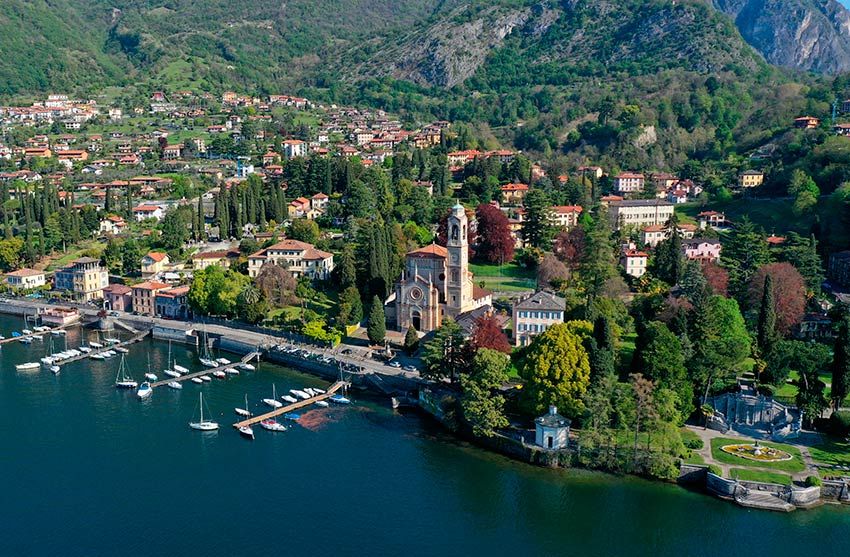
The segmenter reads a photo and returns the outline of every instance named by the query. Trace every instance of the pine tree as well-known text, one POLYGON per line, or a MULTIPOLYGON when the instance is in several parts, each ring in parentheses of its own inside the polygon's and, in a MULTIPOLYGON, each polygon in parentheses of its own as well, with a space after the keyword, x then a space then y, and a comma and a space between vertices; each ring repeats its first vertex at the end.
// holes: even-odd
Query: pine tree
POLYGON ((834 410, 839 410, 844 400, 850 393, 850 314, 845 311, 841 317, 838 326, 838 333, 835 340, 832 365, 831 394, 834 410))
POLYGON ((523 224, 522 231, 523 238, 528 245, 547 251, 551 246, 551 242, 554 236, 555 229, 552 217, 551 204, 547 194, 542 190, 534 188, 527 193, 524 203, 526 214, 526 218, 523 224))
POLYGON ((766 274, 764 280, 764 286, 757 326, 757 344, 761 358, 766 360, 779 340, 776 327, 777 316, 776 311, 776 303, 772 275, 766 274))
POLYGON ((419 346, 419 339, 418 334, 415 328, 411 325, 410 325, 405 335, 404 342, 404 349, 408 356, 412 356, 417 350, 419 346))
POLYGON ((382 302, 378 296, 374 296, 371 305, 367 328, 367 335, 370 342, 374 345, 383 345, 386 333, 386 320, 382 302))

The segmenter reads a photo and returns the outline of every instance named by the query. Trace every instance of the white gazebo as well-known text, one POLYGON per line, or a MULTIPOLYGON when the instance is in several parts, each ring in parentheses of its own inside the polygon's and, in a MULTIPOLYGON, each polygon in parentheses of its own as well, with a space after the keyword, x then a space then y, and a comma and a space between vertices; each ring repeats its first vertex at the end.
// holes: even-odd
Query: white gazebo
POLYGON ((536 444, 546 449, 555 450, 567 448, 569 436, 570 420, 558 414, 557 409, 554 405, 550 405, 548 413, 540 417, 535 420, 536 428, 536 444))

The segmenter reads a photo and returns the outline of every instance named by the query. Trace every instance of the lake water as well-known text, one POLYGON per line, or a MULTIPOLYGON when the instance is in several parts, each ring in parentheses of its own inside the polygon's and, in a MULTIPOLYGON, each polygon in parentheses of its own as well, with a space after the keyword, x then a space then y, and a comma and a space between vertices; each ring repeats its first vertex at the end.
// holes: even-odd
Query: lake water
MULTIPOLYGON (((58 377, 44 371, 16 372, 14 364, 43 357, 46 345, 37 341, 28 347, 15 342, 0 347, 0 480, 3 490, 0 518, 0 555, 264 555, 550 555, 613 556, 626 555, 681 556, 834 554, 843 549, 850 534, 850 508, 833 506, 784 514, 748 510, 670 485, 579 471, 553 471, 527 466, 454 441, 428 420, 417 415, 396 413, 379 403, 360 400, 355 406, 313 410, 304 414, 303 424, 277 434, 256 428, 256 441, 243 440, 230 426, 247 393, 253 411, 261 411, 261 398, 302 386, 327 386, 324 382, 295 371, 263 364, 260 371, 199 386, 187 381, 182 392, 160 387, 146 402, 112 386, 119 360, 85 361, 65 366, 58 377), (197 414, 198 390, 202 392, 222 430, 208 435, 188 429, 187 423, 197 414)), ((167 344, 149 340, 131 347, 127 363, 140 381, 150 358, 153 370, 162 370, 167 358, 167 344)), ((178 362, 194 370, 201 369, 191 349, 174 345, 178 362)), ((0 334, 22 328, 19 320, 0 316, 0 334)), ((78 328, 68 333, 68 346, 78 346, 82 332, 78 328)))

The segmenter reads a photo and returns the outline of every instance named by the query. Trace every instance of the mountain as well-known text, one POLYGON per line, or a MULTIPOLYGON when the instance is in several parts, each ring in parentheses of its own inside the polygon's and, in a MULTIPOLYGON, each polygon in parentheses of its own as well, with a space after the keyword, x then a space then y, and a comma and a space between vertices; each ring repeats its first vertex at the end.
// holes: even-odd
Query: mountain
POLYGON ((768 62, 780 66, 830 74, 850 71, 850 11, 835 0, 712 0, 715 7, 733 18, 745 40, 760 52, 768 62))

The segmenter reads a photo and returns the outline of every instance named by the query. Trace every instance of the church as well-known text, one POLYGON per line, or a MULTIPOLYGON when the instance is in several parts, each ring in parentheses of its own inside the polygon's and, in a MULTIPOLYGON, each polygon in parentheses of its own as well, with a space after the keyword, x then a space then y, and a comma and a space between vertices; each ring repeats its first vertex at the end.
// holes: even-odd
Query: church
POLYGON ((407 330, 411 325, 418 331, 427 333, 438 328, 446 316, 457 320, 466 313, 491 305, 492 297, 490 292, 474 285, 473 273, 469 271, 469 253, 467 237, 468 220, 463 206, 457 202, 447 218, 447 247, 434 244, 407 253, 402 278, 395 284, 395 291, 388 302, 389 309, 394 315, 397 331, 407 330))

